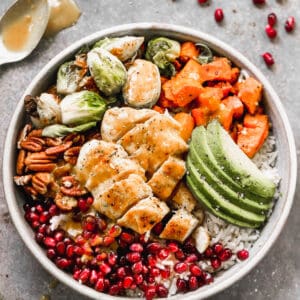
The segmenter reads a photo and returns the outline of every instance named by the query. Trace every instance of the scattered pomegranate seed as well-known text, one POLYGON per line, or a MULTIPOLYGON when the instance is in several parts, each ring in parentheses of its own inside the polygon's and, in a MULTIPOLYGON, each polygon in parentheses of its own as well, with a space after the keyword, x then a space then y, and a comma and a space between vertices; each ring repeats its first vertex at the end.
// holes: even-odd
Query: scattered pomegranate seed
POLYGON ((158 243, 156 242, 155 242, 148 244, 147 247, 146 246, 148 252, 153 253, 157 253, 160 249, 161 251, 162 246, 158 243))
POLYGON ((117 295, 120 291, 121 288, 120 288, 118 284, 113 284, 115 285, 112 285, 109 289, 108 293, 111 295, 117 295))
POLYGON ((123 288, 127 289, 131 287, 131 286, 134 281, 133 277, 131 276, 126 276, 123 281, 123 288))
POLYGON ((74 254, 74 246, 72 245, 68 245, 66 248, 66 255, 68 258, 72 258, 74 254))
POLYGON ((39 222, 42 223, 47 223, 48 221, 51 217, 50 213, 48 211, 44 211, 40 214, 39 218, 39 222))
POLYGON ((277 32, 276 29, 271 26, 272 25, 267 24, 265 28, 265 31, 269 38, 272 39, 276 37, 277 36, 277 32))
POLYGON ((226 248, 222 251, 221 252, 220 254, 219 252, 218 258, 222 261, 226 261, 230 259, 232 255, 232 251, 230 249, 226 248))
POLYGON ((198 277, 202 276, 202 272, 201 268, 197 265, 194 264, 190 266, 190 270, 191 274, 198 277))
POLYGON ((134 252, 143 252, 143 246, 139 243, 134 243, 130 246, 130 250, 134 252))
POLYGON ((85 212, 89 209, 89 205, 87 203, 85 199, 81 198, 79 199, 77 204, 79 209, 81 212, 85 212))
POLYGON ((156 295, 156 287, 154 286, 149 286, 148 288, 147 286, 145 293, 144 291, 144 295, 146 299, 147 300, 152 300, 156 295))
POLYGON ((104 263, 100 264, 99 267, 100 271, 104 274, 107 274, 111 272, 111 268, 108 264, 104 263))
POLYGON ((198 256, 196 254, 192 253, 193 254, 189 254, 185 260, 186 263, 190 263, 198 261, 198 256))
POLYGON ((221 253, 223 249, 223 245, 221 243, 217 243, 213 245, 213 251, 216 255, 217 254, 221 253))
POLYGON ((61 256, 65 254, 66 247, 65 246, 64 242, 58 242, 56 245, 56 250, 58 254, 59 255, 61 256))
POLYGON ((206 258, 208 258, 212 257, 214 251, 213 250, 211 247, 209 247, 205 250, 204 254, 206 258))
POLYGON ((61 269, 66 269, 71 265, 71 261, 65 258, 57 258, 55 262, 57 266, 61 269))
POLYGON ((80 270, 75 270, 73 273, 73 277, 75 280, 79 280, 80 274, 81 274, 81 270, 79 269, 80 270))
POLYGON ((49 248, 54 248, 56 246, 56 242, 54 238, 50 237, 45 237, 43 243, 44 241, 44 245, 49 248))
POLYGON ((54 239, 58 242, 62 241, 64 239, 65 235, 63 231, 60 230, 55 232, 53 238, 54 236, 54 239))
POLYGON ((107 227, 107 224, 104 219, 100 218, 97 219, 97 224, 98 228, 100 231, 104 231, 107 227))
POLYGON ((189 279, 189 282, 188 282, 190 290, 196 290, 198 287, 198 280, 195 276, 191 276, 189 279))
POLYGON ((208 2, 208 0, 198 0, 198 2, 200 5, 204 4, 208 2))
POLYGON ((249 252, 245 249, 241 250, 237 252, 237 257, 241 260, 246 260, 249 256, 249 252))
POLYGON ((89 206, 92 205, 94 200, 93 197, 88 197, 86 200, 86 202, 89 206))
POLYGON ((115 238, 119 236, 122 232, 122 228, 118 225, 113 225, 110 229, 108 233, 109 236, 115 238))
POLYGON ((224 14, 222 9, 221 8, 217 8, 215 11, 214 15, 215 17, 216 22, 221 22, 224 18, 224 14))
POLYGON ((102 278, 100 277, 97 281, 95 287, 96 290, 100 292, 104 291, 105 287, 105 285, 104 278, 102 278))
POLYGON ((267 3, 266 2, 266 0, 253 0, 254 5, 255 4, 259 4, 259 5, 267 3))
POLYGON ((78 246, 74 246, 74 249, 73 250, 76 255, 81 256, 84 254, 84 250, 80 247, 78 246))
POLYGON ((265 62, 268 66, 272 66, 274 63, 275 62, 273 57, 271 53, 267 52, 262 55, 262 56, 265 62))
POLYGON ((177 290, 177 291, 182 292, 186 291, 187 285, 185 281, 185 280, 178 278, 176 282, 177 290))
POLYGON ((127 262, 133 263, 137 262, 141 260, 141 254, 138 252, 133 252, 126 254, 126 259, 129 261, 127 262))
POLYGON ((42 213, 44 210, 42 206, 42 205, 39 204, 35 206, 35 209, 40 213, 42 213))
POLYGON ((136 284, 138 284, 138 285, 142 283, 144 279, 142 274, 134 274, 134 279, 136 284))
POLYGON ((276 25, 277 21, 277 17, 275 13, 270 13, 268 16, 268 23, 271 27, 272 26, 276 25))
POLYGON ((116 272, 117 276, 120 278, 124 278, 126 276, 126 272, 124 267, 119 267, 116 272))
POLYGON ((51 249, 48 249, 46 253, 48 258, 50 259, 54 259, 56 257, 56 253, 54 249, 53 248, 49 248, 51 249))
POLYGON ((135 237, 131 234, 126 232, 122 232, 120 236, 120 239, 125 242, 129 244, 133 242, 134 238, 135 237))
POLYGON ((105 236, 103 240, 103 245, 107 247, 108 246, 112 244, 115 240, 115 238, 110 236, 105 236))
POLYGON ((93 216, 86 216, 83 221, 82 224, 83 231, 84 230, 91 232, 95 231, 97 225, 96 220, 97 219, 93 216))
POLYGON ((35 239, 39 244, 43 243, 43 241, 45 237, 43 233, 37 232, 35 235, 35 239))
POLYGON ((114 266, 116 264, 117 260, 117 256, 114 252, 110 252, 108 255, 108 261, 109 265, 114 266))
POLYGON ((54 216, 58 214, 58 207, 54 204, 52 204, 49 209, 49 214, 52 216, 54 216))
POLYGON ((288 18, 285 23, 285 30, 288 32, 290 32, 294 30, 295 26, 295 18, 292 16, 288 17, 288 18))
POLYGON ((86 268, 83 270, 82 269, 81 275, 80 273, 79 279, 82 283, 86 283, 88 280, 90 276, 90 271, 91 273, 90 269, 86 268))
POLYGON ((175 272, 179 273, 179 274, 184 272, 187 271, 188 267, 186 263, 183 262, 179 262, 175 264, 174 269, 175 272))
POLYGON ((165 249, 161 249, 158 253, 158 257, 162 260, 166 259, 169 255, 170 253, 168 249, 164 248, 165 249))
POLYGON ((213 282, 214 280, 213 276, 209 273, 205 272, 203 272, 203 274, 202 279, 206 282, 204 283, 209 284, 213 282))
POLYGON ((156 288, 157 294, 158 296, 162 298, 166 298, 168 295, 168 289, 161 284, 159 284, 159 286, 158 284, 156 288))
POLYGON ((179 248, 177 243, 173 242, 171 242, 168 244, 168 248, 171 252, 176 253, 177 252, 179 248))
POLYGON ((160 270, 160 275, 161 273, 162 278, 167 279, 169 278, 171 273, 170 270, 171 269, 163 269, 165 270, 160 270))
POLYGON ((150 276, 155 277, 159 276, 160 274, 160 270, 158 268, 154 267, 150 269, 150 276))
POLYGON ((221 263, 220 259, 216 258, 212 258, 211 261, 211 265, 214 269, 218 269, 221 265, 221 263))
POLYGON ((136 274, 142 273, 143 269, 143 265, 141 261, 134 263, 132 267, 132 272, 136 274))
POLYGON ((98 278, 98 275, 96 271, 94 270, 92 270, 90 276, 89 281, 91 285, 92 283, 92 285, 96 283, 98 278))
POLYGON ((180 248, 175 254, 175 256, 178 260, 182 261, 186 259, 186 257, 184 253, 180 248))

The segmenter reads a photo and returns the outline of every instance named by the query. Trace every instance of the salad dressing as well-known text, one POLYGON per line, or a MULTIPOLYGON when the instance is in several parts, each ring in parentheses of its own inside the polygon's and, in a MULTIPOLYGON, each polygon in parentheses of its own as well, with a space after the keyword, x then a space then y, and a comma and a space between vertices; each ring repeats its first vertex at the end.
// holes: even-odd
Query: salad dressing
POLYGON ((45 35, 48 36, 53 35, 57 33, 63 29, 71 26, 74 25, 80 16, 81 15, 81 11, 73 0, 49 0, 49 4, 51 8, 50 16, 45 35))
POLYGON ((32 27, 32 16, 30 15, 24 15, 26 16, 19 17, 5 28, 4 27, 3 34, 3 42, 6 48, 12 51, 21 51, 25 48, 28 41, 30 32, 32 27))

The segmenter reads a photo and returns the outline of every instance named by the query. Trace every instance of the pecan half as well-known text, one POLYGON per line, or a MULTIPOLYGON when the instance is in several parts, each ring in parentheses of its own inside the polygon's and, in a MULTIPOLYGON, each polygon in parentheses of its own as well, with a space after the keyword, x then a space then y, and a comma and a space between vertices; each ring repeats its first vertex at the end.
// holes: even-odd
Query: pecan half
POLYGON ((42 164, 31 164, 27 166, 27 170, 38 172, 51 172, 55 169, 56 165, 55 163, 48 163, 44 164, 44 163, 42 164))
POLYGON ((64 138, 64 142, 72 141, 73 144, 78 146, 83 145, 83 144, 85 141, 85 136, 77 133, 72 133, 68 135, 64 138))
POLYGON ((62 144, 62 139, 60 138, 53 138, 47 137, 46 136, 45 141, 47 147, 51 147, 58 146, 62 144))
POLYGON ((42 137, 42 133, 43 129, 35 129, 31 131, 28 135, 28 137, 42 137))
POLYGON ((60 166, 56 167, 52 174, 57 178, 62 178, 60 177, 64 176, 68 175, 72 168, 72 165, 68 163, 67 163, 65 164, 64 164, 60 166))
POLYGON ((18 154, 16 166, 16 174, 18 175, 22 175, 23 173, 23 172, 25 165, 26 151, 24 150, 20 150, 18 154))
POLYGON ((77 201, 74 197, 70 196, 66 196, 60 193, 58 193, 55 198, 54 201, 59 208, 64 211, 70 211, 77 206, 77 201))
POLYGON ((43 172, 39 172, 39 173, 34 174, 32 178, 32 185, 35 190, 40 194, 42 195, 46 194, 48 190, 48 186, 52 180, 52 177, 50 173, 43 172))
POLYGON ((26 124, 19 134, 18 139, 17 145, 18 149, 21 149, 21 142, 25 140, 32 127, 30 124, 26 124))
POLYGON ((48 155, 57 155, 64 152, 71 147, 72 143, 72 141, 69 141, 65 143, 57 146, 51 147, 46 149, 45 152, 48 155))
POLYGON ((24 175, 22 176, 14 176, 14 183, 15 181, 16 185, 21 186, 23 186, 27 184, 31 181, 32 177, 32 175, 24 175))
POLYGON ((32 153, 28 154, 25 160, 25 165, 27 166, 33 164, 45 164, 50 163, 56 160, 57 157, 54 155, 47 155, 46 152, 41 152, 37 153, 32 153))
POLYGON ((77 163, 77 159, 81 148, 80 146, 70 147, 66 152, 65 150, 64 156, 64 160, 69 163, 73 165, 75 165, 77 163))
POLYGON ((40 152, 43 148, 44 143, 45 145, 45 141, 41 138, 31 136, 33 137, 28 137, 24 140, 20 142, 20 147, 23 149, 33 152, 40 152))
POLYGON ((87 190, 85 188, 81 187, 79 182, 72 176, 66 176, 62 178, 62 185, 60 189, 62 193, 68 196, 78 197, 86 194, 87 192, 87 190))

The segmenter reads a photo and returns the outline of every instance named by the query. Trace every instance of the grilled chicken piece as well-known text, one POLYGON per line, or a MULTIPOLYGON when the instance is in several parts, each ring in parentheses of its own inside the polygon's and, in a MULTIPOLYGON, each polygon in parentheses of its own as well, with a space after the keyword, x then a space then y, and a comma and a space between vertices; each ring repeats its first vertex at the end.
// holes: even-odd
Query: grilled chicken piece
POLYGON ((176 212, 168 222, 159 237, 165 239, 171 239, 176 240, 182 242, 189 236, 196 227, 198 223, 198 220, 190 213, 183 209, 181 209, 177 211, 176 212))
POLYGON ((163 219, 164 216, 169 212, 169 208, 165 203, 154 197, 149 197, 139 202, 134 206, 128 210, 122 218, 117 221, 119 225, 129 228, 139 233, 139 234, 143 234, 152 229, 152 227, 163 219))
POLYGON ((149 185, 146 184, 141 176, 135 174, 131 174, 128 178, 115 183, 96 199, 96 202, 94 202, 94 206, 96 210, 112 219, 117 219, 121 217, 130 207, 141 200, 150 196, 152 196, 152 191, 149 185))
POLYGON ((170 156, 161 166, 154 174, 148 183, 152 189, 153 193, 161 200, 165 200, 169 197, 180 180, 184 175, 186 170, 184 161, 175 157, 170 156))
POLYGON ((144 170, 135 162, 129 159, 128 155, 120 145, 103 141, 93 140, 88 142, 81 148, 76 167, 76 175, 79 180, 96 198, 104 192, 107 187, 120 180, 125 179, 131 174, 137 174, 144 178, 144 170))
POLYGON ((188 150, 188 146, 180 135, 180 125, 176 120, 169 116, 160 114, 157 114, 142 124, 139 124, 125 134, 119 141, 119 142, 129 154, 131 158, 135 159, 151 176, 165 160, 171 155, 180 155, 188 150))
POLYGON ((183 182, 181 182, 176 190, 174 195, 171 201, 170 202, 173 207, 177 209, 181 209, 182 208, 188 211, 188 212, 192 212, 195 207, 197 202, 191 193, 183 182))
POLYGON ((106 141, 115 142, 121 138, 121 137, 138 124, 143 123, 152 117, 158 114, 156 111, 149 109, 139 109, 139 110, 128 107, 124 107, 120 108, 118 107, 107 110, 102 121, 101 128, 101 134, 102 138, 106 141))

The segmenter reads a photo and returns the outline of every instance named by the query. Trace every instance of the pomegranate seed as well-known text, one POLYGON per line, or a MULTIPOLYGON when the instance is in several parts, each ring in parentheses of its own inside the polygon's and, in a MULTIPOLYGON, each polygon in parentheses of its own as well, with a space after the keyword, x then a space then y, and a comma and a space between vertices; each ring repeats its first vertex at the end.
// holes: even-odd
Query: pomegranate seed
POLYGON ((73 276, 74 279, 78 281, 81 273, 81 272, 80 268, 79 270, 74 271, 73 276))
POLYGON ((198 0, 198 2, 200 5, 204 4, 208 2, 208 0, 198 0))
POLYGON ((31 207, 28 203, 25 203, 23 206, 24 211, 26 212, 30 211, 31 207))
POLYGON ((224 18, 224 14, 222 9, 221 8, 217 8, 215 11, 214 15, 215 17, 216 22, 221 22, 224 18))
POLYGON ((44 245, 49 248, 54 248, 56 246, 56 242, 54 238, 50 237, 45 237, 43 243, 44 241, 44 245))
POLYGON ((147 258, 148 262, 148 265, 151 267, 155 267, 157 262, 155 258, 150 254, 150 256, 149 254, 147 258))
POLYGON ((47 223, 51 216, 49 212, 48 211, 44 211, 44 213, 43 211, 39 217, 39 222, 42 223, 47 223))
POLYGON ((189 254, 185 260, 186 263, 190 263, 198 261, 198 257, 197 255, 193 253, 194 254, 189 254))
POLYGON ((143 250, 143 246, 139 243, 135 243, 130 246, 130 250, 134 252, 142 252, 143 250))
POLYGON ((42 213, 44 210, 42 206, 42 205, 39 204, 35 206, 36 211, 39 211, 37 212, 42 213))
POLYGON ((221 263, 220 259, 216 258, 212 258, 211 261, 211 265, 214 269, 218 269, 221 265, 221 263))
POLYGON ((102 273, 107 274, 111 272, 111 268, 108 264, 104 263, 103 263, 99 265, 99 268, 102 273))
POLYGON ((108 262, 111 266, 115 265, 117 260, 117 256, 114 252, 110 252, 108 255, 108 262))
POLYGON ((241 250, 237 252, 237 257, 241 260, 246 260, 249 256, 249 252, 245 249, 241 250))
POLYGON ((152 300, 156 295, 156 287, 154 286, 148 286, 146 289, 145 293, 144 294, 144 295, 146 299, 147 300, 152 300))
POLYGON ((142 283, 144 279, 142 274, 134 274, 134 280, 137 285, 141 284, 142 283))
POLYGON ((56 257, 56 253, 54 249, 53 248, 49 248, 47 251, 47 257, 50 259, 52 259, 56 257))
POLYGON ((105 287, 105 285, 104 278, 102 278, 100 277, 97 281, 95 287, 96 290, 100 292, 104 291, 105 287))
POLYGON ((170 272, 171 274, 170 269, 163 269, 165 270, 160 270, 160 275, 161 273, 162 278, 167 279, 170 277, 170 272))
POLYGON ((168 289, 161 284, 160 284, 156 287, 157 295, 162 298, 166 298, 168 295, 168 289))
POLYGON ((97 281, 98 277, 98 275, 96 271, 94 270, 92 270, 90 276, 89 280, 90 284, 94 285, 97 281))
POLYGON ((34 221, 31 223, 31 227, 34 229, 38 229, 40 226, 40 222, 38 221, 34 221))
POLYGON ((276 29, 271 26, 272 25, 267 24, 265 28, 265 31, 269 38, 272 39, 276 37, 277 36, 277 32, 276 29))
POLYGON ((84 249, 82 249, 82 248, 78 246, 74 246, 74 249, 73 250, 76 255, 81 256, 84 254, 84 249))
POLYGON ((92 238, 93 233, 90 231, 84 230, 82 234, 83 237, 86 241, 90 239, 91 238, 92 238))
POLYGON ((168 248, 171 252, 176 253, 177 252, 179 248, 178 249, 178 244, 174 242, 170 242, 168 245, 168 248))
POLYGON ((49 214, 52 216, 54 216, 58 214, 58 207, 54 204, 52 204, 49 209, 49 214))
POLYGON ((68 258, 72 258, 74 254, 74 246, 72 245, 68 245, 66 248, 66 255, 68 258))
POLYGON ((177 290, 177 291, 182 292, 186 291, 186 287, 187 287, 185 280, 178 278, 176 282, 177 290))
POLYGON ((156 224, 152 229, 153 233, 157 235, 160 235, 163 230, 164 227, 162 223, 160 222, 156 224))
POLYGON ((164 248, 165 249, 161 249, 158 253, 158 255, 159 259, 163 260, 167 258, 168 257, 170 253, 168 249, 164 248))
POLYGON ((143 270, 143 265, 141 261, 134 263, 132 267, 132 271, 133 273, 138 274, 142 272, 143 270))
POLYGON ((123 281, 123 288, 127 289, 131 287, 131 286, 134 281, 133 277, 131 276, 126 276, 123 281))
POLYGON ((221 253, 223 249, 223 245, 221 243, 217 243, 215 244, 214 244, 212 248, 214 253, 217 254, 221 253))
POLYGON ((260 4, 258 5, 265 4, 266 1, 264 0, 253 0, 254 5, 255 4, 260 4))
POLYGON ((204 254, 206 258, 208 258, 212 257, 214 251, 213 250, 211 247, 209 247, 205 250, 204 254))
POLYGON ((112 244, 115 240, 115 238, 110 236, 105 236, 103 240, 103 245, 106 247, 112 244))
POLYGON ((159 276, 160 274, 160 270, 158 268, 154 267, 150 269, 150 276, 155 277, 159 276))
POLYGON ((161 244, 160 244, 156 242, 153 242, 147 245, 147 251, 150 253, 156 253, 160 250, 161 250, 162 247, 161 244))
POLYGON ((230 259, 232 255, 232 251, 230 249, 226 248, 220 253, 219 252, 218 258, 222 261, 226 261, 230 259))
POLYGON ((94 200, 92 197, 88 197, 86 200, 86 202, 89 206, 93 204, 94 200))
POLYGON ((86 216, 83 221, 82 227, 84 228, 82 229, 90 232, 93 232, 96 228, 97 222, 96 224, 96 220, 94 216, 86 216))
POLYGON ((89 209, 89 205, 87 205, 87 203, 85 199, 81 198, 79 199, 77 204, 79 209, 81 212, 85 212, 89 209))
POLYGON ((100 231, 104 231, 107 227, 107 224, 104 219, 100 218, 97 219, 97 224, 98 228, 100 231))
POLYGON ((120 240, 121 240, 129 244, 133 242, 134 240, 134 236, 131 234, 126 232, 122 232, 120 236, 120 240))
POLYGON ((110 229, 108 233, 109 236, 114 238, 117 237, 121 234, 122 230, 122 228, 118 225, 113 225, 110 229))
POLYGON ((120 288, 118 284, 113 284, 115 285, 112 285, 109 289, 108 293, 111 295, 116 295, 120 292, 120 288))
POLYGON ((285 30, 288 32, 290 32, 294 30, 295 24, 295 18, 292 16, 288 17, 288 18, 285 23, 285 30))
POLYGON ((46 224, 42 224, 38 229, 38 232, 44 234, 46 233, 47 225, 46 224))
POLYGON ((57 267, 59 267, 61 269, 65 269, 69 267, 71 265, 71 261, 65 258, 57 258, 55 264, 56 262, 57 267))
POLYGON ((64 232, 60 230, 61 231, 57 231, 53 234, 55 235, 53 236, 56 241, 59 242, 63 240, 64 238, 64 232))
POLYGON ((64 242, 58 242, 56 245, 56 249, 57 253, 61 256, 63 256, 65 253, 66 248, 64 242))
POLYGON ((29 220, 30 222, 39 221, 39 215, 34 212, 30 212, 28 215, 29 220))
POLYGON ((189 278, 189 282, 188 282, 190 290, 196 290, 198 287, 198 280, 196 276, 192 276, 189 278))
POLYGON ((90 276, 91 271, 89 270, 91 269, 86 268, 84 269, 83 269, 79 277, 79 279, 82 283, 86 283, 88 280, 90 276))
POLYGON ((214 281, 213 277, 210 273, 204 272, 203 273, 202 279, 206 282, 204 283, 209 284, 213 282, 214 281))
POLYGON ((108 256, 107 253, 103 252, 99 254, 96 256, 96 259, 99 261, 105 261, 103 260, 107 259, 108 256))
POLYGON ((126 276, 126 272, 124 267, 119 267, 116 272, 117 276, 120 278, 124 278, 126 276))
POLYGON ((174 269, 175 272, 179 273, 179 274, 184 272, 187 271, 188 267, 186 263, 183 262, 179 262, 175 264, 174 269))
POLYGON ((270 13, 268 16, 268 23, 270 26, 274 26, 277 22, 277 17, 275 13, 270 13))
POLYGON ((175 256, 178 260, 182 261, 186 259, 186 257, 184 253, 180 248, 175 254, 175 256))
POLYGON ((133 263, 137 262, 141 260, 141 254, 138 252, 132 252, 127 254, 126 253, 126 258, 128 262, 133 263))
POLYGON ((39 244, 43 243, 43 241, 45 237, 43 233, 37 232, 35 235, 35 239, 39 244))
POLYGON ((194 265, 191 265, 189 269, 190 269, 191 274, 198 277, 202 276, 202 272, 201 268, 197 265, 193 264, 194 265))
POLYGON ((274 63, 275 62, 273 57, 271 53, 267 52, 262 55, 262 56, 267 66, 272 66, 274 63))
POLYGON ((72 240, 71 239, 67 237, 67 238, 64 239, 64 242, 66 246, 67 246, 71 244, 72 244, 72 240))

